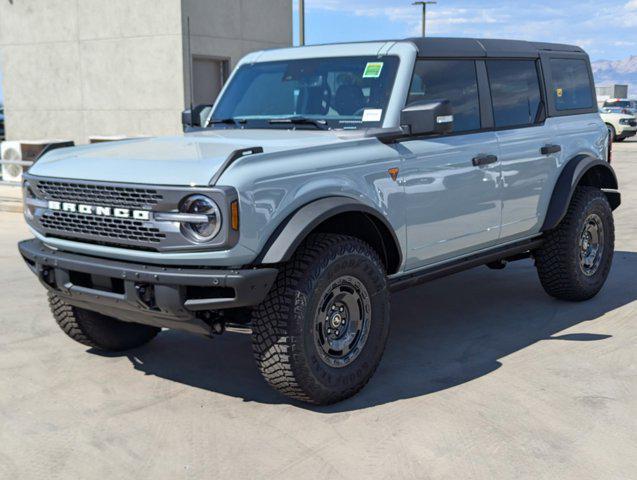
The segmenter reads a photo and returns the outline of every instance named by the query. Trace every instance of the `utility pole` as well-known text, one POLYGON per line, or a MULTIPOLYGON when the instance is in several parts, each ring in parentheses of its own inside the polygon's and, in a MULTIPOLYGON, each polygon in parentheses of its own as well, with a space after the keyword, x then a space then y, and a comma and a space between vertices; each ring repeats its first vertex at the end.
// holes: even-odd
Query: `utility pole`
POLYGON ((415 6, 422 6, 422 37, 426 37, 426 17, 427 5, 433 4, 437 4, 437 1, 417 1, 412 4, 415 6))
POLYGON ((305 46, 305 0, 299 0, 299 42, 300 46, 305 46))

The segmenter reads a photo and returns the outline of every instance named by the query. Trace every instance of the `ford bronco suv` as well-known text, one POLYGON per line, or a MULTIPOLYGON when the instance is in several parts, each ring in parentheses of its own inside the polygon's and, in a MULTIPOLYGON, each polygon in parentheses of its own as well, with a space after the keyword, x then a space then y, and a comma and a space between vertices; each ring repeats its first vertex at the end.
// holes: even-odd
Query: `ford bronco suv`
POLYGON ((480 265, 500 268, 510 261, 533 257, 544 289, 555 298, 571 301, 589 300, 602 288, 611 267, 614 247, 613 212, 620 204, 617 179, 609 163, 609 133, 599 114, 588 55, 578 47, 518 41, 429 38, 270 50, 249 54, 239 64, 207 117, 203 105, 183 113, 188 132, 181 136, 133 140, 49 151, 30 170, 24 180, 25 217, 35 238, 19 243, 20 254, 48 291, 52 313, 62 330, 76 341, 97 349, 117 351, 134 348, 152 340, 164 327, 206 335, 221 334, 227 326, 251 329, 256 364, 268 383, 293 399, 325 405, 353 396, 368 382, 380 361, 390 329, 390 292, 480 265))

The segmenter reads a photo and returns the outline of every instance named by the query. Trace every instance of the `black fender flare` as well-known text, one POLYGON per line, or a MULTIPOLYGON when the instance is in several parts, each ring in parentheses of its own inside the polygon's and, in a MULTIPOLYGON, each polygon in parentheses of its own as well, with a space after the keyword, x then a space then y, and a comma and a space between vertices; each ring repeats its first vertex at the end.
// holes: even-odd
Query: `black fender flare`
POLYGON ((566 214, 576 188, 581 184, 598 187, 604 191, 613 210, 621 205, 621 196, 618 191, 618 183, 616 175, 613 169, 607 162, 591 156, 583 154, 574 157, 565 165, 555 185, 542 229, 543 233, 558 226, 566 214))
POLYGON ((283 222, 272 235, 257 259, 257 263, 264 264, 276 264, 288 261, 306 237, 322 223, 340 214, 347 213, 362 213, 381 223, 390 234, 393 243, 390 247, 395 248, 399 257, 397 261, 398 266, 402 265, 402 251, 394 229, 385 217, 375 209, 352 198, 337 196, 333 197, 327 197, 310 202, 296 211, 283 222))

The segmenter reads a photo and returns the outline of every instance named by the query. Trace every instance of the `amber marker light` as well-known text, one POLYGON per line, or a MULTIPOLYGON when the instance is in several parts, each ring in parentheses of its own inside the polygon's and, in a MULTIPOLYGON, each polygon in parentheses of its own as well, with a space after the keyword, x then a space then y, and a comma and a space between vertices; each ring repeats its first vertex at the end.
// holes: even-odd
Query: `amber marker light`
POLYGON ((238 201, 234 200, 231 204, 231 227, 234 231, 238 231, 239 229, 239 212, 238 201))

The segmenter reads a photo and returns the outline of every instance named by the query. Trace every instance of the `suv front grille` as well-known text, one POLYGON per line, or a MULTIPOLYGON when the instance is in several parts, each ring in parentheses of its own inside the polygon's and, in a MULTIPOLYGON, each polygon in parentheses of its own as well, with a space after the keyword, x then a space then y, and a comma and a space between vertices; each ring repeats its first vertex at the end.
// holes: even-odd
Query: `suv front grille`
POLYGON ((145 227, 143 222, 135 220, 109 217, 96 217, 73 213, 57 211, 48 211, 42 215, 40 222, 46 229, 63 234, 68 233, 102 238, 106 242, 115 245, 129 245, 130 241, 148 244, 158 244, 167 236, 157 228, 145 227), (127 242, 117 242, 123 239, 127 242))
POLYGON ((143 209, 150 209, 163 200, 163 196, 156 190, 152 189, 116 186, 93 184, 58 182, 46 180, 34 181, 35 186, 50 200, 72 202, 84 204, 143 209))

